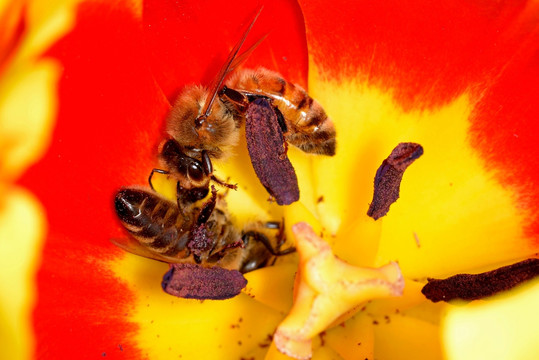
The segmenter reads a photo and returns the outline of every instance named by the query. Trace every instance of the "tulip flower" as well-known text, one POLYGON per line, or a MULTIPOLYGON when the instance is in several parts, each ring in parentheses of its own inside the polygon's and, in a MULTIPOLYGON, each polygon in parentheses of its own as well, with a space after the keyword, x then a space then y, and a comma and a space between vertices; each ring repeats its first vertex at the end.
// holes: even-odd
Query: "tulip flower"
MULTIPOLYGON (((420 292, 428 279, 488 271, 537 256, 539 187, 536 95, 539 91, 537 52, 539 5, 534 1, 504 2, 334 2, 281 0, 265 4, 244 48, 268 35, 242 65, 243 69, 261 66, 281 73, 286 80, 305 88, 325 109, 337 128, 337 149, 335 157, 308 155, 289 145, 288 155, 299 179, 300 201, 285 207, 271 202, 251 167, 243 130, 238 144, 228 158, 214 163, 218 177, 238 184, 238 191, 228 190, 226 201, 235 225, 240 229, 255 221, 285 221, 287 245, 297 245, 298 253, 279 257, 274 265, 245 274, 248 284, 238 296, 227 300, 197 300, 177 298, 162 291, 161 280, 169 265, 123 252, 109 241, 126 236, 113 209, 113 195, 121 186, 148 186, 148 175, 157 165, 157 152, 164 135, 164 121, 178 93, 189 84, 209 85, 260 5, 251 2, 121 1, 109 2, 82 1, 76 5, 29 2, 23 5, 0 7, 2 34, 0 38, 0 153, 1 165, 0 259, 6 264, 0 283, 0 337, 2 357, 52 359, 120 358, 137 359, 268 359, 312 357, 316 359, 490 358, 531 359, 537 354, 536 279, 492 297, 465 302, 431 302, 420 292), (424 153, 400 175, 398 198, 377 220, 367 214, 375 192, 373 182, 380 166, 400 143, 420 144, 424 153)), ((156 176, 156 190, 174 199, 174 184, 164 176, 156 176)))

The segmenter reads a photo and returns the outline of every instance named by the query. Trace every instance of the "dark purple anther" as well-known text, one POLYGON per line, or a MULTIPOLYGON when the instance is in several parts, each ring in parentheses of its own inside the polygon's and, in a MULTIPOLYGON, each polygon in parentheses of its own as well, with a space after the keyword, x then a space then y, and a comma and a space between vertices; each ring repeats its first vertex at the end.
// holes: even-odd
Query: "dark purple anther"
POLYGON ((378 169, 374 181, 374 192, 373 199, 368 210, 367 215, 376 220, 386 215, 390 207, 399 197, 400 184, 405 170, 412 163, 423 154, 423 149, 421 145, 414 143, 400 143, 391 153, 389 157, 383 161, 382 165, 378 169))
POLYGON ((259 98, 250 103, 246 113, 246 137, 247 145, 252 164, 255 171, 262 184, 279 205, 289 205, 299 199, 299 190, 297 178, 295 171, 286 154, 285 142, 282 130, 279 124, 278 117, 276 111, 268 100, 264 98, 259 98))
POLYGON ((524 282, 532 279, 539 275, 539 259, 532 258, 521 262, 479 274, 458 274, 446 279, 428 279, 428 283, 423 287, 422 292, 426 298, 434 302, 443 301, 448 301, 456 299, 469 300, 475 300, 490 296, 502 291, 508 290, 524 282))
POLYGON ((246 285, 247 281, 239 271, 225 269, 218 267, 207 268, 194 264, 184 263, 186 264, 171 264, 170 270, 163 276, 162 286, 163 290, 169 294, 183 298, 204 300, 208 299, 217 300, 221 300, 236 297, 246 285))

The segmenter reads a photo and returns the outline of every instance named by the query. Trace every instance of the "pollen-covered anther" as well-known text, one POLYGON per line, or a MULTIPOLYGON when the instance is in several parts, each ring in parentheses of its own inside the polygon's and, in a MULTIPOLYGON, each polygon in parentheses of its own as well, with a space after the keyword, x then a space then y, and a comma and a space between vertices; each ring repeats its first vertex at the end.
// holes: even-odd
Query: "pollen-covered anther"
POLYGON ((353 266, 337 258, 332 252, 331 248, 325 241, 315 234, 312 228, 306 223, 298 223, 292 227, 296 240, 296 245, 300 260, 294 291, 294 304, 289 314, 278 327, 274 336, 275 346, 283 353, 297 359, 308 359, 312 357, 311 339, 328 328, 339 323, 345 316, 349 316, 359 309, 361 304, 373 299, 402 295, 404 287, 404 281, 399 266, 395 263, 390 263, 377 269, 353 266))
POLYGON ((457 299, 468 301, 481 299, 490 296, 494 295, 500 292, 509 290, 516 286, 533 279, 539 276, 539 259, 535 258, 531 258, 511 265, 506 266, 490 271, 477 274, 458 274, 445 279, 435 279, 429 278, 427 284, 423 287, 422 292, 426 298, 434 302, 443 301, 449 301, 457 299))
POLYGON ((423 147, 415 143, 400 143, 394 148, 389 157, 384 160, 376 173, 374 181, 374 190, 373 199, 366 214, 376 220, 387 214, 391 205, 399 199, 400 186, 403 175, 406 169, 417 159, 423 155, 423 147))

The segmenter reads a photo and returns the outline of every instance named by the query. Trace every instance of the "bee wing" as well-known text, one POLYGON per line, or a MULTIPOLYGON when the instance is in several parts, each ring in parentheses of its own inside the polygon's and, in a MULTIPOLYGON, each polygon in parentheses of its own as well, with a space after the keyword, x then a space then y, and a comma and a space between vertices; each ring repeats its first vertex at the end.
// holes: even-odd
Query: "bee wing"
POLYGON ((260 14, 263 9, 262 5, 240 40, 231 51, 225 63, 216 77, 210 86, 207 98, 206 99, 205 104, 201 111, 201 115, 198 117, 205 119, 211 113, 211 108, 219 90, 221 87, 227 74, 231 72, 236 67, 252 52, 265 37, 264 37, 248 50, 237 59, 236 57, 247 36, 260 14))
POLYGON ((250 56, 253 51, 267 38, 268 34, 266 34, 261 38, 247 50, 242 53, 235 58, 229 67, 227 74, 233 71, 250 56))
POLYGON ((299 199, 299 189, 297 177, 294 169, 286 154, 286 144, 283 133, 276 110, 267 99, 261 97, 249 104, 246 114, 245 129, 247 146, 253 168, 262 184, 279 205, 289 205, 299 199))
POLYGON ((120 239, 110 239, 111 243, 126 251, 135 255, 167 263, 181 263, 180 259, 173 257, 166 256, 150 250, 135 239, 131 238, 122 238, 120 239))

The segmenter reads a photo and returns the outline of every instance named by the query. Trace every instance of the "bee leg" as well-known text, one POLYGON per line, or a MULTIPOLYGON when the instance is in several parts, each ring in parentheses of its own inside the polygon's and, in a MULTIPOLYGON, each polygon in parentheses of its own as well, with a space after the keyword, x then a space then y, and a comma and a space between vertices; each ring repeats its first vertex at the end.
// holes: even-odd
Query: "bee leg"
MULTIPOLYGON (((228 86, 223 86, 223 87, 219 94, 219 97, 222 102, 226 104, 231 104, 235 111, 239 114, 241 114, 245 112, 249 103, 249 99, 243 94, 233 89, 226 87, 228 86)), ((236 115, 234 118, 236 119, 236 115)))
POLYGON ((285 242, 286 241, 285 236, 285 222, 284 217, 281 222, 274 221, 270 221, 265 223, 265 227, 269 229, 277 229, 278 231, 276 238, 277 240, 277 249, 281 249, 280 248, 285 242))
POLYGON ((201 155, 202 159, 202 165, 203 169, 206 174, 207 175, 211 175, 213 172, 213 166, 210 158, 206 150, 203 150, 201 155))
POLYGON ((211 198, 207 202, 203 204, 202 209, 201 209, 197 218, 197 225, 201 225, 206 223, 211 215, 213 211, 215 208, 217 196, 217 191, 213 185, 212 188, 212 194, 211 198))
POLYGON ((219 179, 214 175, 213 174, 213 166, 210 158, 206 151, 204 151, 206 150, 202 151, 202 164, 204 171, 206 174, 211 176, 211 179, 220 185, 228 188, 231 189, 237 190, 237 185, 235 184, 230 184, 223 181, 219 179))
POLYGON ((228 188, 229 189, 237 190, 237 184, 232 184, 224 182, 226 181, 221 180, 213 175, 211 175, 211 179, 220 185, 228 188))
POLYGON ((155 190, 152 183, 152 178, 155 172, 156 173, 163 174, 167 175, 171 173, 170 172, 165 170, 154 168, 151 172, 149 176, 148 181, 149 184, 151 189, 155 191, 155 190))
MULTIPOLYGON (((281 222, 275 221, 269 221, 264 224, 265 228, 274 230, 278 230, 278 232, 276 238, 276 246, 277 250, 279 250, 286 240, 285 237, 285 222, 284 217, 281 222)), ((274 265, 278 257, 274 257, 274 258, 271 265, 274 265)))
MULTIPOLYGON (((230 189, 232 189, 231 187, 227 187, 222 195, 220 195, 221 198, 225 198, 228 194, 228 191, 229 193, 230 189)), ((230 178, 229 176, 226 180, 227 184, 230 179, 230 178)), ((236 190, 237 190, 237 185, 236 183, 236 188, 233 189, 236 190)))
POLYGON ((177 181, 176 186, 176 195, 177 205, 179 210, 183 215, 183 211, 182 209, 183 207, 181 201, 181 197, 180 195, 182 191, 182 188, 179 181, 177 181))
POLYGON ((183 189, 181 186, 179 180, 176 184, 176 190, 177 194, 176 197, 178 209, 180 213, 184 218, 184 219, 188 219, 188 217, 183 210, 184 204, 183 205, 181 201, 182 197, 181 194, 183 190, 183 189))
POLYGON ((211 250, 214 243, 213 237, 209 230, 207 223, 216 205, 217 192, 212 185, 212 196, 210 200, 203 204, 202 208, 198 214, 196 222, 193 226, 190 233, 190 238, 187 243, 187 247, 194 257, 196 263, 200 263, 201 256, 211 250))
POLYGON ((295 247, 291 247, 287 249, 283 250, 278 250, 274 249, 269 240, 265 235, 255 231, 248 231, 242 235, 242 239, 245 244, 251 239, 261 242, 272 255, 277 256, 281 256, 289 254, 295 251, 295 247))

